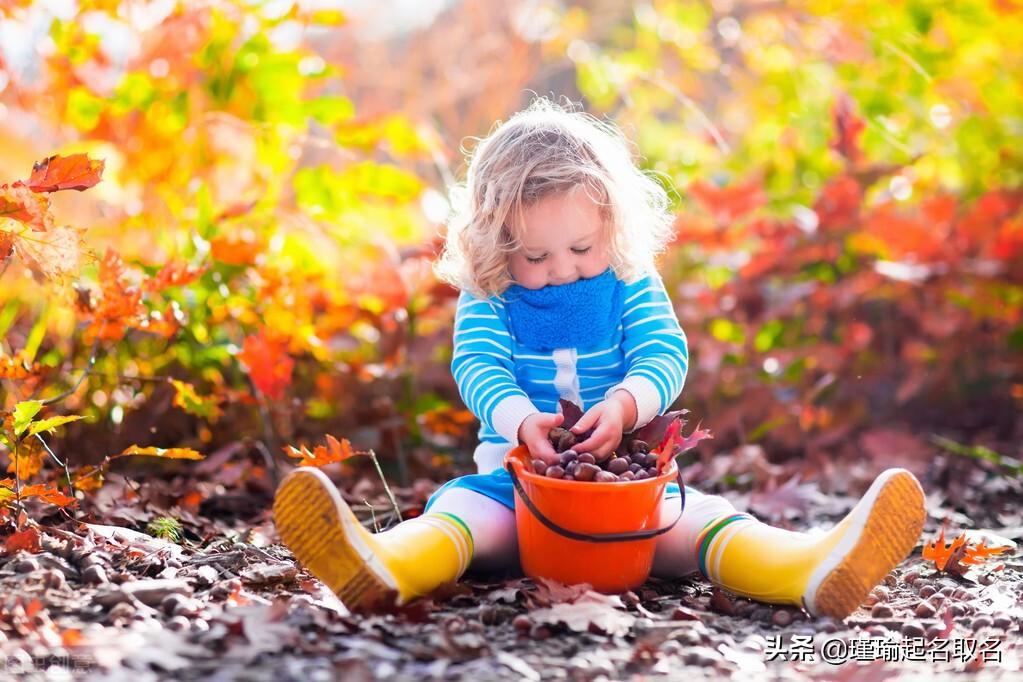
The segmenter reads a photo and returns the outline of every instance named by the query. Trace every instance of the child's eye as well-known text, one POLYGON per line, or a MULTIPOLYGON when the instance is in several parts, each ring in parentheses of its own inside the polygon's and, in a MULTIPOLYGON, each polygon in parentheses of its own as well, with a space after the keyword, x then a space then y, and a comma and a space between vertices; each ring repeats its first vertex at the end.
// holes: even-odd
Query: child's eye
POLYGON ((593 247, 587 247, 583 248, 573 248, 572 250, 575 254, 582 255, 588 253, 591 249, 593 247))
POLYGON ((538 257, 526 257, 527 262, 531 264, 538 264, 546 260, 547 256, 545 255, 538 257))

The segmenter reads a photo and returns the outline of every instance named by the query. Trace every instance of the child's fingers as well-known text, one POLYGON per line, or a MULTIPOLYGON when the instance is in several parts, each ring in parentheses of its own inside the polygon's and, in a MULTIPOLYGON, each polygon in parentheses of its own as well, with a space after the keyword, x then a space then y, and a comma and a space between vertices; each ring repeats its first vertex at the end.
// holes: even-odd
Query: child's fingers
POLYGON ((564 415, 560 413, 552 414, 546 419, 546 425, 549 430, 561 425, 564 420, 564 415))
POLYGON ((538 438, 528 445, 529 450, 533 457, 542 459, 549 464, 553 463, 556 460, 560 461, 560 457, 546 438, 538 438))
POLYGON ((575 449, 580 452, 590 452, 598 461, 602 461, 610 455, 620 440, 616 440, 616 436, 612 427, 605 425, 600 425, 590 437, 581 443, 576 445, 575 449))
POLYGON ((598 427, 590 437, 572 447, 578 452, 588 452, 592 454, 596 457, 598 449, 603 445, 606 438, 604 430, 598 427))
POLYGON ((570 430, 577 435, 585 432, 591 428, 598 418, 600 413, 596 406, 585 413, 570 430))

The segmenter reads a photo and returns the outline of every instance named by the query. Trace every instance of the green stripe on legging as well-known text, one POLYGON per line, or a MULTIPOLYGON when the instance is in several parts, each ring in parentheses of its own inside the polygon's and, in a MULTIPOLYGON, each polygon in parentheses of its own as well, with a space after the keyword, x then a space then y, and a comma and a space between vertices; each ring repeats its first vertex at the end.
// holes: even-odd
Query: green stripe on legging
POLYGON ((470 559, 472 558, 474 550, 474 543, 471 531, 462 519, 455 515, 449 512, 435 512, 434 514, 445 517, 453 521, 463 530, 466 537, 467 536, 470 559))
POLYGON ((714 523, 712 527, 704 532, 703 538, 699 544, 698 557, 698 567, 701 573, 705 578, 710 579, 706 565, 706 559, 710 544, 715 536, 725 527, 735 521, 748 518, 752 518, 747 514, 738 513, 724 518, 714 523))

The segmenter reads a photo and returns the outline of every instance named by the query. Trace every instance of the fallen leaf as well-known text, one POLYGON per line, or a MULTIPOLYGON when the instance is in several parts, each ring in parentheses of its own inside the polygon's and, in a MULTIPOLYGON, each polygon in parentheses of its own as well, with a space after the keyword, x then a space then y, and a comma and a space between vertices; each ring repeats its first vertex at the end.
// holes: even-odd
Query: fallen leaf
POLYGON ((200 460, 204 458, 204 455, 190 448, 175 448, 143 447, 136 445, 131 445, 115 457, 126 456, 149 456, 170 459, 179 459, 200 460))
POLYGON ((636 619, 633 615, 618 609, 619 604, 624 607, 619 598, 617 604, 608 596, 590 591, 571 603, 558 603, 548 608, 540 609, 530 612, 529 616, 536 623, 564 624, 572 630, 578 632, 587 632, 595 628, 609 635, 623 636, 628 634, 636 619))
POLYGON ((820 496, 817 486, 809 483, 799 484, 799 475, 797 474, 781 485, 771 485, 767 490, 755 490, 751 493, 749 505, 752 510, 759 514, 772 519, 787 519, 806 516, 810 504, 820 496))
POLYGON ((9 555, 17 551, 21 550, 37 554, 40 550, 40 539, 39 532, 35 527, 30 527, 23 531, 16 531, 10 535, 5 540, 5 553, 9 555))
POLYGON ((951 544, 945 546, 945 527, 943 526, 939 532, 938 537, 925 544, 922 550, 922 558, 933 562, 938 571, 943 571, 955 551, 959 549, 966 541, 965 533, 960 534, 951 544))
POLYGON ((354 450, 347 439, 338 440, 329 434, 326 437, 326 445, 316 446, 311 453, 304 445, 297 449, 288 445, 284 449, 286 454, 291 457, 300 459, 298 466, 304 466, 321 467, 332 463, 341 462, 357 455, 367 455, 367 452, 354 450))

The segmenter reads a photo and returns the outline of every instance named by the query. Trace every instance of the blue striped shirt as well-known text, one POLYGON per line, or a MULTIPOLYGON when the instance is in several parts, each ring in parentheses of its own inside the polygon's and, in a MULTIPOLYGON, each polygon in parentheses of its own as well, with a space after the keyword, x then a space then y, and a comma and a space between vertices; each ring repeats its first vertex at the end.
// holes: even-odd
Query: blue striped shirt
POLYGON ((687 342, 660 276, 655 273, 625 287, 622 320, 610 338, 596 339, 591 346, 542 352, 521 345, 512 334, 505 308, 499 297, 480 299, 462 291, 456 312, 451 370, 464 403, 481 422, 479 437, 482 443, 517 443, 518 428, 526 417, 537 412, 557 413, 559 397, 573 401, 585 411, 617 389, 626 389, 635 398, 638 410, 636 429, 667 410, 680 394, 688 369, 687 342))

